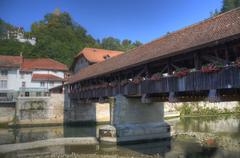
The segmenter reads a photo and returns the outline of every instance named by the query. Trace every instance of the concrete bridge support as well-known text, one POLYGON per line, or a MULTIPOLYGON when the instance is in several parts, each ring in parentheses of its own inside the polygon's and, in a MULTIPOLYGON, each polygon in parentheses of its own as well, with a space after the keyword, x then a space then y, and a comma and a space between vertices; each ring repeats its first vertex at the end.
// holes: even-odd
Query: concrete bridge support
POLYGON ((163 103, 158 102, 152 103, 142 103, 140 98, 128 98, 122 95, 115 96, 115 102, 112 108, 111 117, 111 125, 100 128, 99 135, 100 141, 107 142, 119 143, 135 141, 140 141, 156 139, 170 138, 170 127, 164 120, 164 110, 163 103))
POLYGON ((64 120, 66 124, 77 123, 84 124, 95 123, 100 124, 98 123, 103 123, 110 122, 110 104, 108 103, 82 103, 76 100, 72 100, 69 107, 67 109, 65 106, 65 109, 64 120))

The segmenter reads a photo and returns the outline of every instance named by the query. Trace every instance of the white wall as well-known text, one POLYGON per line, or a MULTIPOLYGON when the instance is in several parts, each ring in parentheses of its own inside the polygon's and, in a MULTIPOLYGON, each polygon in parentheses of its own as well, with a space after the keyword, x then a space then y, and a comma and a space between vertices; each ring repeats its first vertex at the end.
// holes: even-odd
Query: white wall
POLYGON ((25 81, 26 83, 26 88, 49 88, 47 89, 55 87, 62 85, 62 82, 60 81, 54 81, 54 85, 52 87, 50 84, 50 80, 49 82, 45 81, 43 82, 45 82, 45 86, 43 87, 41 87, 41 81, 32 81, 32 75, 35 74, 51 74, 57 76, 61 78, 64 78, 64 72, 60 71, 56 71, 40 70, 35 70, 31 73, 24 73, 24 78, 22 79, 20 74, 19 76, 20 82, 20 84, 21 82, 20 87, 22 87, 22 82, 25 81))
POLYGON ((62 85, 62 82, 60 81, 54 81, 54 86, 50 85, 50 82, 45 81, 45 86, 43 87, 41 87, 40 82, 41 81, 32 81, 32 74, 51 74, 57 76, 61 78, 64 78, 64 72, 60 71, 56 71, 40 70, 36 70, 32 72, 28 73, 24 72, 24 77, 22 78, 19 68, 14 68, 16 69, 8 69, 7 82, 7 88, 5 89, 0 89, 1 90, 10 90, 19 91, 19 87, 20 89, 22 86, 22 82, 25 82, 25 87, 27 88, 51 88, 56 87, 62 85))
POLYGON ((7 89, 9 90, 13 90, 18 91, 19 89, 20 84, 19 77, 20 79, 19 69, 10 69, 8 70, 7 81, 7 89))

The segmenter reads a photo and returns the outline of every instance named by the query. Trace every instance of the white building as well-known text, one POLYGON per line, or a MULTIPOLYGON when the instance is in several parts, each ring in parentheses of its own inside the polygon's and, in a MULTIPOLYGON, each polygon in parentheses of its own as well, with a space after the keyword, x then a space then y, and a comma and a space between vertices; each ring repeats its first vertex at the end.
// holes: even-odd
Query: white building
POLYGON ((8 31, 7 34, 7 39, 11 39, 12 38, 18 40, 20 42, 25 43, 27 42, 31 44, 31 45, 35 45, 36 43, 36 39, 35 37, 27 38, 24 36, 24 31, 22 27, 19 27, 19 28, 13 31, 8 31))
POLYGON ((42 95, 47 95, 49 89, 55 87, 59 86, 63 84, 66 72, 68 71, 67 66, 54 60, 48 58, 36 59, 25 59, 21 56, 6 56, 0 55, 0 99, 7 98, 12 98, 12 96, 18 96, 16 95, 24 96, 37 95, 35 96, 42 95))

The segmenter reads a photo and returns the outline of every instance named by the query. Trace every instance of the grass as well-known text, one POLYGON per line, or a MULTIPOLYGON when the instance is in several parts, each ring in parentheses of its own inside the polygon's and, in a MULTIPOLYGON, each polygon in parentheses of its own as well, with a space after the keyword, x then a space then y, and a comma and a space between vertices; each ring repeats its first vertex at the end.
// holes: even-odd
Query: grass
POLYGON ((7 128, 8 127, 8 123, 0 123, 0 128, 7 128))
POLYGON ((190 103, 192 104, 187 103, 183 103, 183 105, 182 106, 177 108, 176 110, 180 112, 180 116, 212 116, 226 114, 239 114, 240 112, 240 101, 236 107, 235 107, 233 111, 229 111, 231 110, 224 108, 225 109, 210 108, 205 106, 207 105, 201 106, 199 106, 198 103, 190 103))

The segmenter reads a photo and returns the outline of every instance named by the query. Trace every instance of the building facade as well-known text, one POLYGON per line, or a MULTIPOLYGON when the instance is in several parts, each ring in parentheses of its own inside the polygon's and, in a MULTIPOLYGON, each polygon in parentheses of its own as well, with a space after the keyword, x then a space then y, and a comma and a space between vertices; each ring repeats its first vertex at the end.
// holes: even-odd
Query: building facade
POLYGON ((0 55, 0 99, 7 101, 14 100, 18 96, 37 96, 48 95, 49 89, 58 86, 62 85, 64 81, 66 72, 68 71, 67 66, 54 60, 48 58, 36 59, 25 59, 21 56, 6 56, 0 55))

